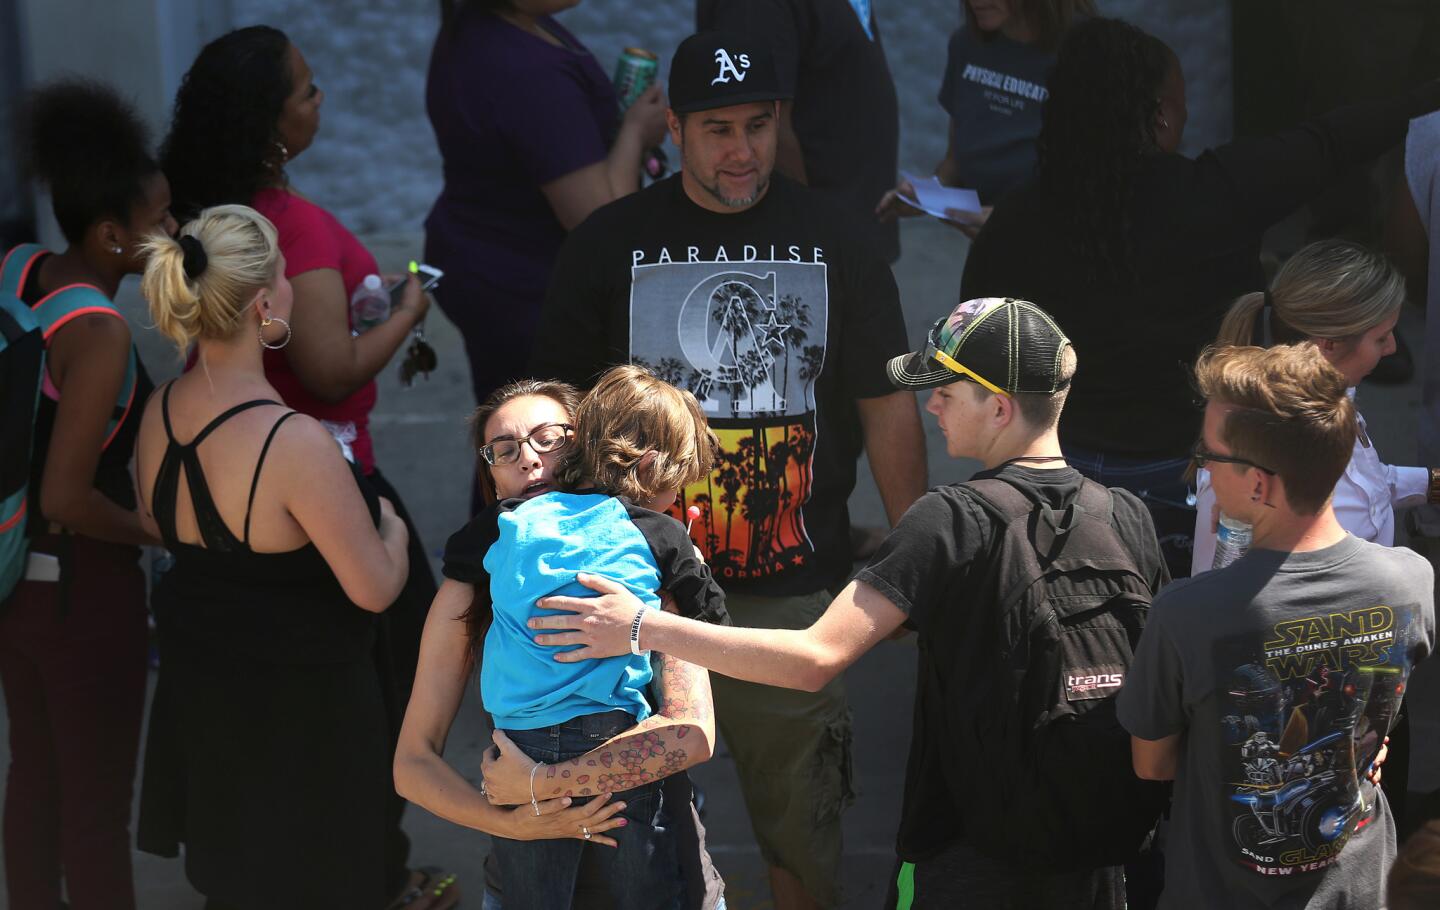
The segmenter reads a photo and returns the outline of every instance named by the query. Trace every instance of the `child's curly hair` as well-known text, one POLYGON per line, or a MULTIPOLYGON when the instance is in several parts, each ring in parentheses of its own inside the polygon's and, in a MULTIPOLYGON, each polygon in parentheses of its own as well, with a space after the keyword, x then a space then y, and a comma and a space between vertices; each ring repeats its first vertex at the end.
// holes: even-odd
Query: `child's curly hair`
POLYGON ((626 364, 607 371, 581 402, 575 414, 576 437, 557 467, 557 479, 561 486, 572 489, 589 480, 607 492, 639 502, 670 491, 677 491, 704 478, 712 470, 719 444, 694 396, 658 378, 643 368, 626 364), (656 452, 653 462, 644 463, 646 454, 656 452))

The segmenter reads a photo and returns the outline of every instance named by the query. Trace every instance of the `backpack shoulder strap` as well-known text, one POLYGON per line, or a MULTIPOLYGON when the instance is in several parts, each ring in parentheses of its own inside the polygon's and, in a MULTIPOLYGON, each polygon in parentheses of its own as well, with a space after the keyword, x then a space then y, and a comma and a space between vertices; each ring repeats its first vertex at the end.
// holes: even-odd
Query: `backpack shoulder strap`
POLYGON ((97 288, 87 284, 72 284, 53 291, 34 305, 33 309, 40 320, 47 343, 55 332, 70 322, 82 316, 93 314, 107 315, 124 320, 123 316, 112 300, 97 288))
POLYGON ((1103 532, 1095 538, 1095 543, 1105 548, 1104 558, 1133 574, 1143 582, 1147 580, 1139 567, 1139 561, 1121 535, 1115 512, 1115 491, 1085 477, 1077 500, 1088 517, 1094 518, 1103 528, 1103 532))
MULTIPOLYGON (((39 319, 47 346, 54 333, 74 319, 93 314, 105 315, 124 320, 124 316, 110 299, 96 287, 84 284, 75 284, 61 288, 45 296, 32 309, 39 319)), ((137 357, 132 343, 128 357, 125 377, 120 387, 102 448, 108 448, 134 405, 138 373, 137 357)))
POLYGON ((17 245, 7 252, 0 262, 0 293, 13 295, 19 298, 21 289, 32 265, 46 250, 39 244, 30 243, 17 245))
POLYGON ((980 500, 981 504, 997 515, 1004 517, 1005 523, 1026 517, 1034 510, 1034 503, 1011 484, 999 478, 984 478, 965 482, 959 485, 980 500))

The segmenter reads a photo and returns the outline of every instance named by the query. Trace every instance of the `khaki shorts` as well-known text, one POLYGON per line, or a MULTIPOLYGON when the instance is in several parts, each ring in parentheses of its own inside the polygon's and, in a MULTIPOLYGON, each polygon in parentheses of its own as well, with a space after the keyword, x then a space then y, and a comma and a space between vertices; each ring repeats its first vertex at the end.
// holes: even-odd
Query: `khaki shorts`
MULTIPOLYGON (((765 862, 795 874, 812 898, 826 907, 840 904, 841 814, 853 801, 856 791, 852 761, 852 721, 840 676, 815 693, 765 686, 711 674, 719 729, 735 761, 754 834, 765 862)), ((814 623, 830 603, 830 594, 824 591, 809 595, 773 598, 726 594, 726 605, 736 626, 758 628, 804 629, 814 623)))

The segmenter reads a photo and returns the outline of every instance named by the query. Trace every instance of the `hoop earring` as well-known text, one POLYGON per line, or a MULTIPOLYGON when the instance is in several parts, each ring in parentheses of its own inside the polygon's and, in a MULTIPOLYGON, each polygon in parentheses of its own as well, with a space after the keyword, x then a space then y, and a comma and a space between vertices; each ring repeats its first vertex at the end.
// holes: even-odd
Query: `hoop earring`
POLYGON ((287 346, 291 339, 293 332, 287 320, 277 316, 263 318, 258 332, 260 342, 264 348, 272 350, 279 350, 287 346), (264 339, 263 330, 274 322, 278 322, 285 327, 286 333, 282 341, 276 344, 269 343, 264 339))

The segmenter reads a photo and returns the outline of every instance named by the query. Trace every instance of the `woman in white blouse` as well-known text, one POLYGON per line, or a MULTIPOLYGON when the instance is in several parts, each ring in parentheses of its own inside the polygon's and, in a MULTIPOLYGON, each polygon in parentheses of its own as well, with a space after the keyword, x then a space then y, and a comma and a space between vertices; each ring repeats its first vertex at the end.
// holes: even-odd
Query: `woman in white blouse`
MULTIPOLYGON (((1302 248, 1282 266, 1268 292, 1247 294, 1237 299, 1224 319, 1216 344, 1267 346, 1311 340, 1332 364, 1346 374, 1353 400, 1357 384, 1374 369, 1380 358, 1396 349, 1393 334, 1406 295, 1404 279, 1382 255, 1344 240, 1323 240, 1302 248)), ((1354 536, 1386 546, 1394 545, 1395 509, 1424 503, 1431 485, 1431 472, 1425 468, 1393 466, 1382 461, 1370 440, 1363 415, 1351 461, 1335 489, 1333 507, 1340 524, 1354 536)), ((1210 570, 1215 548, 1215 498, 1209 483, 1209 471, 1200 470, 1197 480, 1197 522, 1192 573, 1210 570)))

